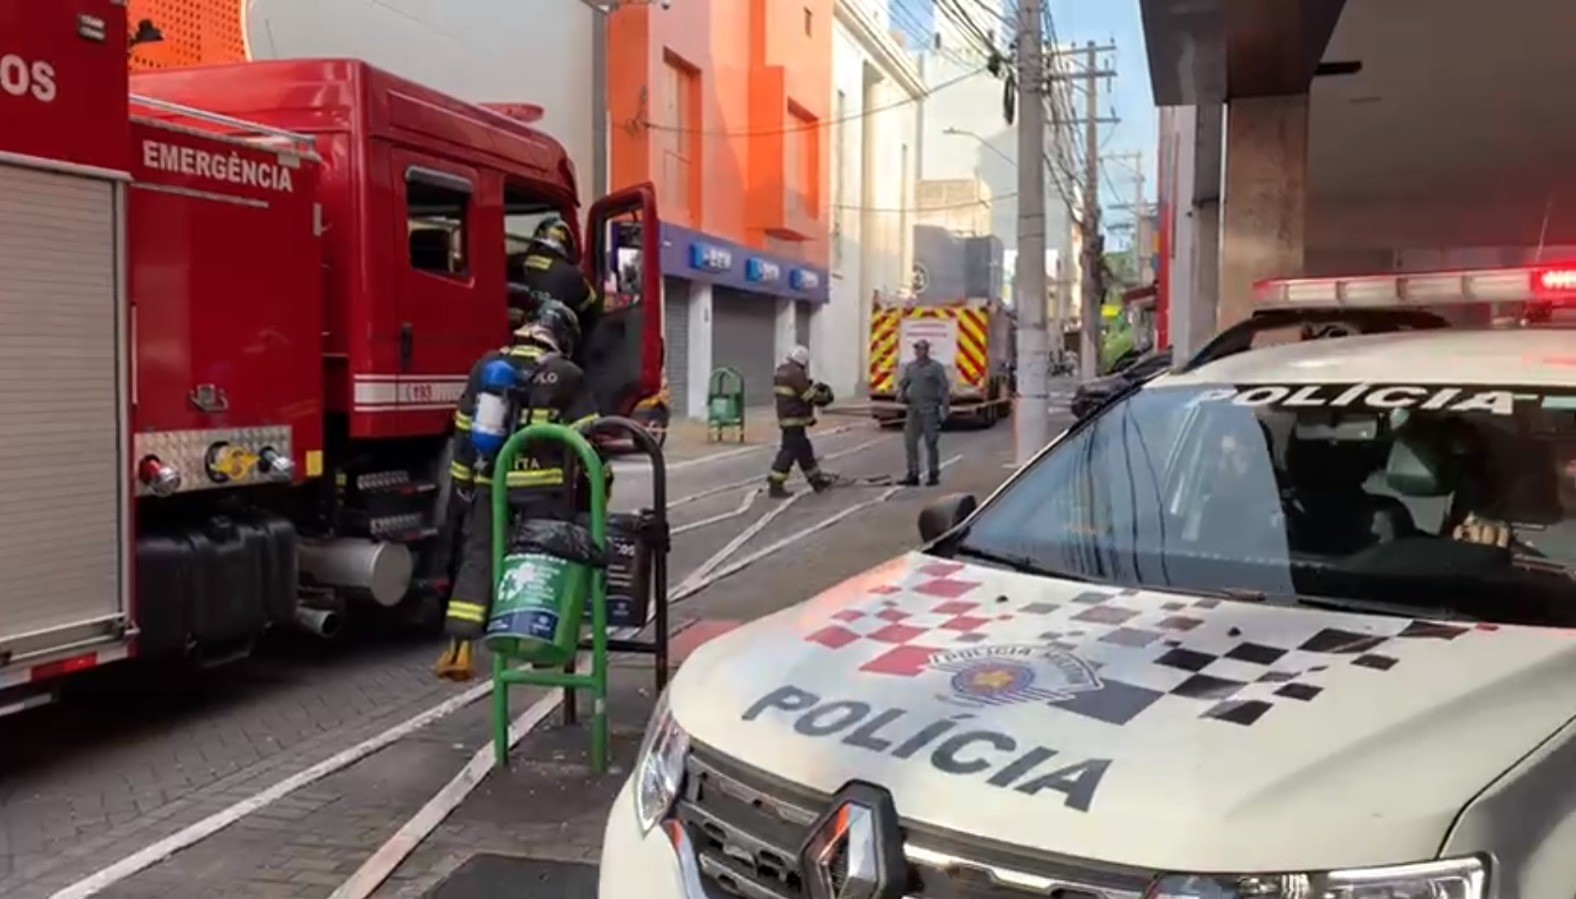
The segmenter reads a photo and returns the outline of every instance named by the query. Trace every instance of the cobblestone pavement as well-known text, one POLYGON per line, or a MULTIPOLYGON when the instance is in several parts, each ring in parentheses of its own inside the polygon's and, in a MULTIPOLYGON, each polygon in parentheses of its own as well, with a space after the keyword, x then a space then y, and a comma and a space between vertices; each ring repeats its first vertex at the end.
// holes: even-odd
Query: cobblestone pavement
MULTIPOLYGON (((60 706, 0 720, 0 896, 40 898, 424 710, 459 690, 432 680, 429 669, 436 648, 431 641, 368 633, 336 646, 288 641, 247 662, 197 675, 114 669, 76 687, 60 706)), ((184 852, 102 892, 106 896, 325 897, 461 766, 486 737, 486 703, 472 705, 255 813, 184 852)), ((398 873, 384 893, 435 883, 472 841, 464 827, 495 834, 488 846, 572 861, 593 858, 603 809, 618 777, 591 780, 578 760, 584 732, 553 727, 529 738, 520 751, 527 761, 505 782, 485 784, 461 812, 482 816, 475 822, 458 813, 398 873), (548 810, 527 827, 511 811, 522 803, 548 810), (488 815, 515 823, 497 828, 488 815)), ((914 515, 932 491, 913 491, 746 570, 675 608, 673 618, 749 618, 830 585, 915 542, 914 515), (776 590, 790 575, 799 585, 791 598, 776 590)), ((818 437, 818 449, 828 468, 854 474, 892 473, 902 465, 899 438, 862 424, 849 431, 818 437)), ((1009 425, 990 432, 946 434, 944 456, 967 448, 968 461, 948 481, 983 492, 1003 477, 1009 425)), ((721 484, 758 481, 770 454, 761 450, 706 463, 678 465, 670 478, 670 496, 679 501, 721 484)), ((674 584, 762 514, 768 501, 758 498, 744 515, 679 535, 669 561, 674 584)), ((632 754, 651 694, 648 672, 642 667, 621 672, 615 713, 618 757, 632 754)), ((867 497, 852 489, 801 500, 740 552, 744 553, 867 497)), ((747 487, 676 505, 672 517, 675 527, 738 510, 747 487)), ((646 474, 621 464, 618 506, 644 497, 646 474)), ((532 700, 519 690, 516 709, 532 700)))

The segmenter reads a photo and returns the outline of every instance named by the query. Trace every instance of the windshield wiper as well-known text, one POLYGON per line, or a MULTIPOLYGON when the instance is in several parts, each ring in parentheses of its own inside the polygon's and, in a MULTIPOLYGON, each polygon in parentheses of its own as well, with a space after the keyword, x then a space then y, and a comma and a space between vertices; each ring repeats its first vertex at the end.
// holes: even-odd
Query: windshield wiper
POLYGON ((1084 583, 1096 582, 1096 579, 1080 574, 1057 569, 1043 564, 1029 556, 983 549, 961 542, 951 550, 950 556, 972 558, 1006 567, 1016 572, 1084 583))
POLYGON ((1195 589, 1168 588, 1181 592, 1247 602, 1264 602, 1272 604, 1295 605, 1344 611, 1438 620, 1478 621, 1477 617, 1452 609, 1371 600, 1308 594, 1282 594, 1247 588, 1226 587, 1195 589))

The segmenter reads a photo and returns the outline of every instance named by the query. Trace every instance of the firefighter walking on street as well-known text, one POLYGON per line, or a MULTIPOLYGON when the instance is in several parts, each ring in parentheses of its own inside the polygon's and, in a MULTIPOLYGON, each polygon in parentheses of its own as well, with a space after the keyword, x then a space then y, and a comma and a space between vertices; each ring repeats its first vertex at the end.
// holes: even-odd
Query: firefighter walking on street
POLYGON ((915 358, 905 365, 898 386, 898 399, 905 405, 904 442, 906 461, 906 476, 900 483, 906 486, 918 486, 920 471, 919 444, 923 438, 928 462, 926 483, 931 486, 939 484, 939 437, 941 426, 950 414, 950 387, 946 367, 931 357, 929 341, 921 339, 913 343, 915 358))
POLYGON ((807 429, 815 424, 815 408, 830 404, 832 397, 828 386, 811 380, 808 370, 810 355, 806 346, 795 346, 773 375, 777 422, 780 432, 780 447, 768 475, 768 495, 773 498, 783 498, 792 494, 785 487, 793 466, 797 464, 814 490, 818 493, 830 486, 831 481, 820 471, 807 429))
MULTIPOLYGON (((473 368, 456 411, 451 475, 461 518, 459 563, 443 626, 450 641, 434 669, 440 677, 462 681, 473 677, 472 646, 485 632, 493 594, 491 493, 501 479, 488 458, 479 458, 471 439, 484 368, 501 358, 514 367, 516 387, 510 413, 516 427, 545 423, 577 427, 597 418, 596 404, 582 371, 571 359, 580 338, 579 319, 568 307, 551 299, 539 303, 530 319, 515 332, 514 344, 486 354, 473 368)), ((514 519, 541 518, 567 520, 586 508, 589 497, 566 447, 546 441, 523 450, 511 471, 501 473, 514 519)))

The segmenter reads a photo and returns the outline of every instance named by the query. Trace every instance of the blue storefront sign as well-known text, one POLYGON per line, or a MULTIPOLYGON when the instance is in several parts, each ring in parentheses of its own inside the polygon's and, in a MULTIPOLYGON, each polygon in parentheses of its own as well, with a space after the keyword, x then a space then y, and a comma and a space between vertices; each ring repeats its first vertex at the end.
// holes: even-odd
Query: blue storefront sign
POLYGON ((661 263, 664 275, 707 282, 765 296, 819 302, 829 301, 828 278, 826 269, 805 265, 802 261, 754 250, 724 239, 673 224, 663 223, 661 263))
POLYGON ((746 276, 749 281, 765 284, 774 284, 779 282, 781 277, 781 266, 774 262, 766 259, 752 257, 746 261, 746 276))
POLYGON ((790 272, 789 284, 794 290, 804 292, 813 291, 819 288, 821 282, 818 273, 810 269, 796 268, 790 272))
POLYGON ((733 254, 725 247, 702 241, 694 241, 689 244, 689 264, 691 268, 714 273, 724 273, 732 270, 733 264, 733 254))

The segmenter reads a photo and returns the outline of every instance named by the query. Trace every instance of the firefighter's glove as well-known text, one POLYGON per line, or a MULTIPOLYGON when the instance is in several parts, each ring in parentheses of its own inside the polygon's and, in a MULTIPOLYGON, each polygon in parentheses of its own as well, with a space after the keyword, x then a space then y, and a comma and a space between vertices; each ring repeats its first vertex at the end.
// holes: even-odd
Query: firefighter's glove
POLYGON ((1452 535, 1455 540, 1482 545, 1503 548, 1508 547, 1511 539, 1511 530, 1503 523, 1482 518, 1473 513, 1467 516, 1465 520, 1454 529, 1452 535))
POLYGON ((449 643, 435 666, 435 672, 439 678, 461 682, 472 680, 475 676, 471 641, 454 638, 449 643))

